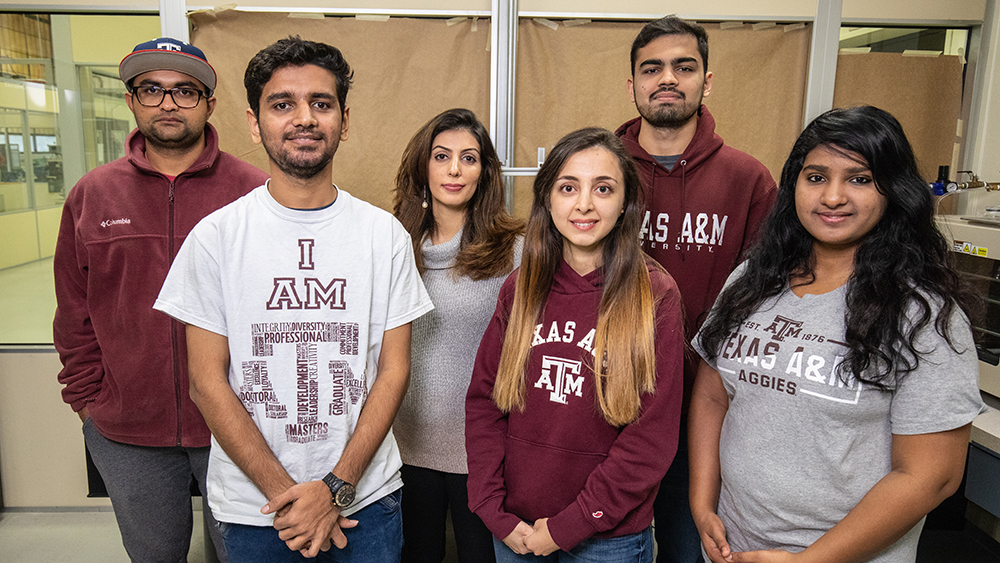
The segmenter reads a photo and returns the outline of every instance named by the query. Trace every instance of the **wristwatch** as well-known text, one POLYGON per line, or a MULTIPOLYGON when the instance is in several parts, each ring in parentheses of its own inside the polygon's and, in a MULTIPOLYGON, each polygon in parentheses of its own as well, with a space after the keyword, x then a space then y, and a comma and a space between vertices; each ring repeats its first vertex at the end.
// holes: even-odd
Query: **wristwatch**
POLYGON ((342 509, 347 507, 354 501, 356 493, 355 486, 335 476, 333 472, 329 472, 322 480, 329 488, 332 496, 332 501, 334 505, 342 509))

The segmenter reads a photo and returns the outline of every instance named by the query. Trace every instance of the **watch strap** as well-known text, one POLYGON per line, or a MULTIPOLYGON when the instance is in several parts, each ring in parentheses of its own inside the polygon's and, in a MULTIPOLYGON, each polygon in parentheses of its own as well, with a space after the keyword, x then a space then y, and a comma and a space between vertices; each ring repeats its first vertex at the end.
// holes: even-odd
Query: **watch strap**
POLYGON ((356 491, 354 485, 338 478, 332 471, 321 479, 328 487, 331 493, 331 500, 333 504, 341 508, 345 508, 351 504, 354 500, 356 491))

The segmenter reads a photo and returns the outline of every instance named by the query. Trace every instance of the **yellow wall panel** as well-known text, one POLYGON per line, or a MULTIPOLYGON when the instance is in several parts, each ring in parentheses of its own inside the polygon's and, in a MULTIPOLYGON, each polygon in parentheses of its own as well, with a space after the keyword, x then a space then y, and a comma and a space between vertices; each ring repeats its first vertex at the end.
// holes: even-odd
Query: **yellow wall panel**
POLYGON ((55 207, 39 210, 37 216, 39 239, 39 243, 41 258, 47 258, 53 256, 55 248, 63 207, 55 207))
POLYGON ((58 113, 58 100, 54 88, 48 87, 41 84, 30 83, 26 83, 25 87, 27 106, 28 110, 52 113, 58 113))
MULTIPOLYGON (((0 213, 7 212, 11 212, 27 210, 29 205, 27 186, 25 182, 0 182, 0 213)), ((0 236, 0 240, 7 241, 0 236)), ((0 268, 7 267, 0 264, 0 268)))
POLYGON ((107 64, 117 67, 121 60, 139 43, 160 37, 160 24, 158 15, 142 16, 110 16, 75 15, 70 16, 74 62, 86 64, 107 64))
POLYGON ((25 109, 26 104, 25 100, 24 89, 23 85, 6 82, 0 82, 0 107, 18 109, 25 109))
POLYGON ((0 240, 4 240, 4 244, 0 245, 0 269, 39 259, 38 251, 36 218, 34 211, 15 213, 0 215, 0 240))

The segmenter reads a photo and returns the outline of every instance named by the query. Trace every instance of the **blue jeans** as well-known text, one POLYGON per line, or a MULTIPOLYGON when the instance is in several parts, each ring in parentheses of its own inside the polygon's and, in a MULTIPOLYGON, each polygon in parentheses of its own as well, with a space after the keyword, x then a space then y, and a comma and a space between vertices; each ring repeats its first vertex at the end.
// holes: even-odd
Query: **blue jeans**
POLYGON ((500 540, 493 538, 497 563, 561 563, 565 562, 594 563, 653 563, 653 536, 651 527, 643 531, 625 536, 609 538, 591 538, 583 541, 570 551, 557 551, 547 556, 521 555, 514 552, 500 540))
POLYGON ((401 513, 400 508, 401 490, 397 490, 348 517, 359 522, 356 527, 343 530, 348 542, 344 550, 333 547, 327 552, 320 552, 317 558, 311 560, 304 557, 298 552, 290 550, 273 527, 262 527, 221 522, 220 525, 231 563, 264 563, 316 561, 326 563, 398 563, 403 542, 401 513))

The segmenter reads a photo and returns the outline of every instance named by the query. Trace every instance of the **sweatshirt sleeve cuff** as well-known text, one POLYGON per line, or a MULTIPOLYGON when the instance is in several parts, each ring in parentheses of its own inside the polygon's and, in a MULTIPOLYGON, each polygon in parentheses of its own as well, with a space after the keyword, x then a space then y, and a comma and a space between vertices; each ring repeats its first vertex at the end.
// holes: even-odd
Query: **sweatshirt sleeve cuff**
POLYGON ((590 523, 591 518, 601 518, 600 512, 592 516, 584 513, 578 502, 574 502, 555 516, 550 518, 547 522, 548 531, 554 542, 564 551, 572 550, 578 544, 599 531, 590 523))
POLYGON ((516 527, 521 521, 518 517, 503 510, 503 498, 500 497, 491 499, 474 511, 475 514, 480 517, 483 522, 493 535, 501 541, 513 532, 516 527))

